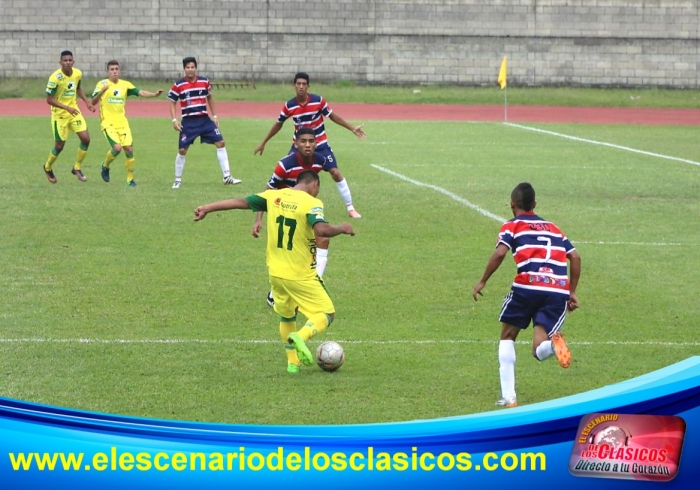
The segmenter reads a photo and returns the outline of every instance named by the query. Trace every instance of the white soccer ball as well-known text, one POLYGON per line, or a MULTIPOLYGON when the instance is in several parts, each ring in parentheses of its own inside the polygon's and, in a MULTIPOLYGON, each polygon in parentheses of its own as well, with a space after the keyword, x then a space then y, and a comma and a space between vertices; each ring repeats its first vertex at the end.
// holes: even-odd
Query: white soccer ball
POLYGON ((319 345, 316 351, 316 361, 318 365, 322 370, 330 372, 335 371, 341 367, 345 360, 345 356, 344 351, 341 345, 334 341, 325 341, 319 345))

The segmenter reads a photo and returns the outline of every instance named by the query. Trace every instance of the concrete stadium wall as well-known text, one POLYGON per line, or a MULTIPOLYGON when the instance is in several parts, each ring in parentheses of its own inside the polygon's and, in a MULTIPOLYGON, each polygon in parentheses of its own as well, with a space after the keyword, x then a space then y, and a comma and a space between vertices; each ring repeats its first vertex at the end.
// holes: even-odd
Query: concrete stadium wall
POLYGON ((60 50, 72 49, 77 66, 89 77, 103 76, 107 59, 120 59, 125 76, 135 79, 173 79, 181 75, 181 58, 192 55, 198 57, 200 72, 213 79, 287 81, 299 69, 310 73, 313 81, 351 80, 360 83, 385 84, 440 84, 493 85, 503 56, 509 56, 508 85, 641 86, 699 88, 699 0, 215 0, 209 1, 181 0, 0 0, 0 77, 45 77, 58 67, 60 50))

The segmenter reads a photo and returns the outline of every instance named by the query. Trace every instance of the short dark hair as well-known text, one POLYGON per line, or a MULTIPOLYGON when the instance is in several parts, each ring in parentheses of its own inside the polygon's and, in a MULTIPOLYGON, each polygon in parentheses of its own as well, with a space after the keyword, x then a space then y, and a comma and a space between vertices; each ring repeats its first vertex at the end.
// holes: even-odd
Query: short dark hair
POLYGON ((301 127, 296 133, 294 138, 298 138, 306 134, 314 136, 314 140, 315 138, 315 133, 313 129, 309 127, 301 127))
POLYGON ((183 66, 183 68, 187 66, 186 65, 190 63, 194 63, 195 67, 197 67, 197 61, 195 57, 186 57, 182 60, 183 66))
POLYGON ((320 182, 320 177, 319 179, 318 173, 312 170, 303 170, 297 177, 297 183, 307 183, 320 182))
POLYGON ((73 53, 72 52, 68 50, 65 50, 61 52, 60 56, 61 60, 64 56, 69 56, 73 57, 73 53))
POLYGON ((115 66, 120 66, 119 62, 118 61, 113 59, 107 62, 107 68, 109 71, 109 67, 112 66, 117 65, 115 66))
POLYGON ((530 183, 524 182, 517 185, 513 190, 511 194, 511 200, 515 203, 517 207, 525 211, 532 211, 534 208, 536 194, 534 189, 530 183))
POLYGON ((308 74, 304 72, 299 72, 295 74, 293 82, 295 84, 299 78, 300 79, 306 80, 307 84, 310 84, 310 78, 308 74))

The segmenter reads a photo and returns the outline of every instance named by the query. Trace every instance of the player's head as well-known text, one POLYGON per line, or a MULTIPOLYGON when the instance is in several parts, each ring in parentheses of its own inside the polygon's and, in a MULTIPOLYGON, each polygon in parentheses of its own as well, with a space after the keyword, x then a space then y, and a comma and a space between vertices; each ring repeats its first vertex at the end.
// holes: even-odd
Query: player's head
POLYGON ((304 188, 301 190, 304 190, 312 196, 315 197, 318 195, 320 184, 320 179, 317 173, 312 170, 304 170, 298 175, 297 180, 297 186, 304 188))
POLYGON ((118 76, 120 73, 120 65, 118 61, 116 60, 111 60, 107 62, 107 71, 110 76, 118 76))
POLYGON ((516 208, 523 211, 529 212, 533 210, 536 205, 535 195, 535 191, 531 184, 526 182, 524 182, 517 185, 513 190, 511 194, 511 208, 516 215, 516 208))
POLYGON ((295 137, 295 146, 300 154, 305 157, 312 155, 316 148, 316 144, 315 133, 313 129, 309 127, 302 127, 296 132, 295 137))
POLYGON ((191 81, 196 80, 197 76, 197 60, 193 57, 187 57, 183 59, 183 66, 185 74, 185 78, 191 81))
POLYGON ((297 98, 301 99, 303 102, 306 97, 308 91, 309 83, 309 75, 302 72, 300 72, 295 75, 294 80, 294 86, 297 98))
POLYGON ((61 52, 60 63, 62 70, 68 75, 72 74, 71 73, 74 60, 72 52, 67 50, 61 52))

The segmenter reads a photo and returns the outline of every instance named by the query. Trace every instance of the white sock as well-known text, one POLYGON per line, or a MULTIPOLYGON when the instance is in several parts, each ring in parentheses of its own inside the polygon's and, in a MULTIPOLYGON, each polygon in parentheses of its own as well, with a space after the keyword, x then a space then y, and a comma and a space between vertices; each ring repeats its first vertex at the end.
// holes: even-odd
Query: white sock
POLYGON ((229 162, 226 147, 222 148, 217 148, 216 152, 217 154, 217 158, 219 162, 224 178, 228 177, 230 174, 229 162))
POLYGON ((328 249, 321 249, 317 248, 316 255, 316 259, 317 263, 316 268, 317 275, 322 278, 327 264, 328 258, 328 249))
POLYGON ((514 371, 516 356, 514 345, 514 341, 510 340, 501 340, 499 344, 499 369, 502 397, 507 398, 516 397, 515 386, 515 371, 514 371))
POLYGON ((553 346, 551 340, 547 340, 542 342, 536 349, 536 356, 538 360, 543 361, 547 359, 555 354, 553 346))
POLYGON ((175 180, 180 181, 183 173, 183 172, 185 164, 185 156, 178 153, 176 157, 175 164, 175 180))
POLYGON ((351 193, 348 185, 346 179, 344 179, 341 181, 336 183, 338 190, 346 204, 347 210, 350 211, 354 209, 352 201, 351 193))

